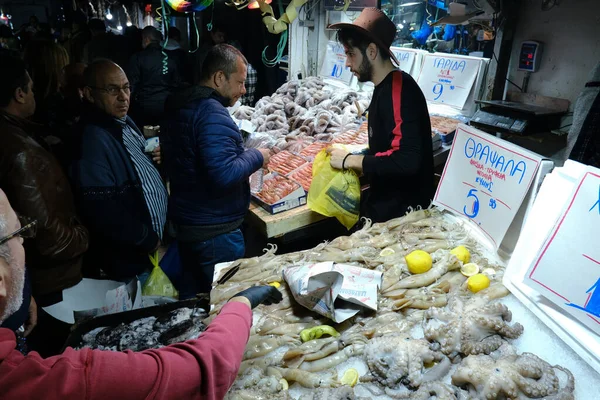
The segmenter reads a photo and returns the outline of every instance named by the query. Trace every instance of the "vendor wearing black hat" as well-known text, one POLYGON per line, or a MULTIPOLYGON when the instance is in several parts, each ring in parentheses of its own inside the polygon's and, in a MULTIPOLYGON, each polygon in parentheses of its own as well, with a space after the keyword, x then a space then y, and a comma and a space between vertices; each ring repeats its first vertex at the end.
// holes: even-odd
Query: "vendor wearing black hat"
POLYGON ((375 8, 365 8, 353 24, 334 24, 329 27, 338 30, 337 39, 344 46, 347 59, 346 64, 361 82, 372 81, 375 87, 369 110, 369 150, 367 155, 353 155, 343 150, 335 149, 330 150, 332 168, 351 169, 366 176, 370 184, 370 189, 363 198, 360 215, 370 218, 375 222, 382 222, 405 214, 409 207, 428 207, 433 193, 433 156, 429 115, 425 98, 420 88, 412 77, 395 66, 399 64, 390 49, 396 33, 395 25, 383 12, 375 8))

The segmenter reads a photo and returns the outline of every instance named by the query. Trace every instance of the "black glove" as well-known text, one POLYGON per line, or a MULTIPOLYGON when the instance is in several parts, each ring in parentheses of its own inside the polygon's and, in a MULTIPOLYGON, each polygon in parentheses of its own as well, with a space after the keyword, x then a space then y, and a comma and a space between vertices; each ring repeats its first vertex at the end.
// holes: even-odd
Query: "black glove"
POLYGON ((281 293, 278 289, 273 286, 267 285, 262 286, 257 286, 251 287, 245 290, 240 292, 233 296, 234 297, 242 296, 247 298, 251 304, 251 308, 253 309, 260 304, 269 305, 279 303, 283 297, 281 293))

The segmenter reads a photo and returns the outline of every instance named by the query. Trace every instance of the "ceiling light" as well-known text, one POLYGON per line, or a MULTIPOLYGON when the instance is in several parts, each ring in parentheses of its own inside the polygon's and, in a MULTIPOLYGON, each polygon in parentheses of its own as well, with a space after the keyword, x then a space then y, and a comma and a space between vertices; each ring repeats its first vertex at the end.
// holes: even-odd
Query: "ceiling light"
MULTIPOLYGON (((256 0, 252 1, 251 1, 248 6, 248 9, 259 9, 260 7, 259 2, 256 0)), ((267 4, 271 4, 272 2, 272 0, 265 0, 267 1, 263 1, 267 4)))
POLYGON ((418 5, 423 3, 420 1, 412 1, 414 2, 410 2, 399 5, 399 7, 406 7, 418 5))

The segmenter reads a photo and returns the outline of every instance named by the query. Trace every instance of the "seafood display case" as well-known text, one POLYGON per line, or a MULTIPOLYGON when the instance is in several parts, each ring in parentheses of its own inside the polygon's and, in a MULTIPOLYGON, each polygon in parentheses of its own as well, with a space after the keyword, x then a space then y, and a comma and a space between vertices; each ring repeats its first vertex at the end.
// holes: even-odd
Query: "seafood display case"
MULTIPOLYGON (((538 245, 529 241, 535 227, 529 227, 521 234, 538 196, 549 196, 538 190, 553 166, 542 160, 508 230, 504 240, 497 246, 463 215, 444 211, 434 206, 424 210, 413 210, 406 215, 383 223, 372 224, 367 220, 361 230, 302 251, 277 255, 275 246, 270 248, 262 256, 221 265, 215 270, 215 280, 237 265, 240 271, 224 285, 220 285, 211 292, 211 320, 227 298, 227 293, 253 285, 276 282, 285 299, 279 304, 255 308, 252 332, 240 371, 227 399, 269 398, 278 399, 392 398, 495 399, 597 399, 600 375, 563 341, 563 333, 542 323, 536 316, 545 317, 509 291, 516 269, 523 269, 523 249, 538 245), (339 324, 297 304, 283 272, 286 268, 318 264, 326 261, 358 267, 362 270, 377 270, 383 274, 376 312, 364 311, 339 324)), ((587 351, 594 351, 594 346, 588 343, 587 351)), ((573 324, 566 324, 564 331, 572 328, 573 324)))

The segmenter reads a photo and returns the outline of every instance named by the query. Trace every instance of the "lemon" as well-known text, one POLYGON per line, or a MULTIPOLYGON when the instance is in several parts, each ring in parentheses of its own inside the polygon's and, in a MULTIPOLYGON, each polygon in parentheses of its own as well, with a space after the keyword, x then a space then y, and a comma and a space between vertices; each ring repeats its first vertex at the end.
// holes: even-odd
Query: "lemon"
POLYGON ((478 265, 474 263, 466 263, 468 264, 464 264, 461 268, 461 272, 464 276, 469 277, 470 277, 478 273, 480 269, 478 265))
POLYGON ((289 388, 289 384, 287 380, 283 378, 282 377, 279 381, 279 382, 282 387, 281 391, 282 390, 288 390, 289 388))
POLYGON ((396 253, 395 252, 391 247, 390 249, 389 247, 382 250, 379 255, 381 257, 387 257, 392 255, 396 253))
POLYGON ((358 371, 354 368, 350 368, 344 372, 344 374, 340 381, 341 385, 348 385, 352 387, 353 387, 358 383, 359 375, 358 371))
POLYGON ((301 331, 300 335, 302 342, 306 342, 315 339, 319 339, 325 334, 329 335, 333 337, 339 337, 340 335, 333 327, 326 325, 321 325, 312 328, 308 328, 301 331))
POLYGON ((490 285, 490 279, 486 275, 482 274, 477 274, 472 276, 467 280, 467 284, 468 288, 471 292, 476 293, 480 291, 489 287, 490 285))
POLYGON ((279 288, 281 286, 279 282, 273 282, 269 283, 269 285, 275 287, 275 288, 279 288))
POLYGON ((413 274, 418 274, 423 273, 429 271, 432 267, 432 259, 429 253, 422 250, 416 250, 404 257, 407 263, 408 270, 413 274))
POLYGON ((483 270, 482 273, 489 276, 493 276, 496 275, 496 271, 492 268, 487 268, 483 270))
POLYGON ((463 264, 465 264, 469 263, 470 259, 470 254, 469 250, 465 247, 461 245, 451 250, 451 254, 455 255, 463 264))

